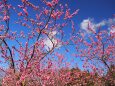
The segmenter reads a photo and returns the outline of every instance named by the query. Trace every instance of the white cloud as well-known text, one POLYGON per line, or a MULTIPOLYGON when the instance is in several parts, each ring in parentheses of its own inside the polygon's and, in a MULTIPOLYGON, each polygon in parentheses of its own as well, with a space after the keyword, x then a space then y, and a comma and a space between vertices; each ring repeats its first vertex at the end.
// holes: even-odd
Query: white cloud
MULTIPOLYGON (((106 20, 102 20, 101 22, 97 23, 94 22, 93 19, 90 18, 86 19, 85 19, 81 22, 80 27, 81 29, 86 31, 88 33, 92 32, 88 29, 90 23, 90 28, 94 31, 96 31, 97 28, 104 26, 108 26, 109 27, 114 24, 115 24, 115 18, 106 20)), ((113 30, 114 29, 111 30, 112 32, 115 31, 115 29, 113 30)), ((109 28, 109 30, 110 30, 110 29, 109 28)))
POLYGON ((102 26, 105 26, 107 22, 104 20, 100 22, 96 24, 95 23, 95 28, 102 26))
POLYGON ((81 29, 86 30, 84 31, 90 32, 88 29, 89 27, 94 30, 96 29, 94 29, 95 25, 92 21, 91 23, 91 19, 84 19, 81 23, 80 25, 81 29))
POLYGON ((91 20, 88 19, 86 19, 82 21, 80 26, 83 30, 87 30, 89 21, 91 20))
POLYGON ((57 48, 61 47, 61 42, 59 42, 57 38, 55 36, 57 33, 57 31, 53 31, 49 33, 49 39, 48 37, 45 39, 44 40, 45 49, 48 51, 52 49, 53 47, 57 48))
POLYGON ((53 31, 49 33, 49 37, 51 38, 57 34, 57 31, 53 31))

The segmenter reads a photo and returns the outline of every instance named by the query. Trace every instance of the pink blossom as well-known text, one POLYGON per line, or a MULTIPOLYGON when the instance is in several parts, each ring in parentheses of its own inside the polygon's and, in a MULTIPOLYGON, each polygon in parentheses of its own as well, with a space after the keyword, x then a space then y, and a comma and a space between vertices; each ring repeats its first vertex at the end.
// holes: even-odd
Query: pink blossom
POLYGON ((18 16, 22 16, 23 15, 21 11, 20 13, 19 11, 18 16))
POLYGON ((48 10, 44 10, 44 14, 46 15, 50 12, 48 10))
POLYGON ((4 16, 3 20, 6 21, 10 19, 10 17, 8 16, 4 16))
POLYGON ((56 15, 57 17, 56 13, 54 13, 50 16, 54 19, 56 19, 56 15))
POLYGON ((0 36, 0 39, 2 39, 6 37, 7 36, 0 36))
POLYGON ((26 8, 23 9, 23 10, 26 16, 28 16, 28 13, 26 8))
POLYGON ((52 0, 53 3, 57 4, 59 1, 60 0, 52 0))
POLYGON ((47 2, 46 5, 50 7, 52 7, 53 6, 51 2, 47 2))

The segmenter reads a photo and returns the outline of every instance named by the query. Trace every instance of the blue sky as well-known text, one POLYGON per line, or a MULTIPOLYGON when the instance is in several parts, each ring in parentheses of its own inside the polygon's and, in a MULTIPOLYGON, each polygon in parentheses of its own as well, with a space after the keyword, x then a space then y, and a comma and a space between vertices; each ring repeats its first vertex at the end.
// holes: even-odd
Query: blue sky
POLYGON ((84 20, 90 18, 92 20, 93 20, 94 23, 99 23, 104 20, 108 21, 109 18, 113 18, 113 14, 115 14, 115 0, 67 0, 70 7, 72 11, 76 9, 80 9, 80 10, 77 16, 73 19, 75 22, 77 27, 80 28, 81 21, 82 23, 83 21, 84 20))
MULTIPOLYGON (((60 0, 60 3, 64 3, 63 4, 67 3, 71 10, 71 12, 75 11, 75 9, 79 9, 81 10, 77 13, 79 14, 72 19, 75 21, 75 25, 77 30, 82 29, 86 30, 85 27, 86 29, 86 25, 84 25, 84 22, 90 21, 94 22, 92 23, 94 27, 95 26, 99 24, 99 23, 103 23, 104 20, 104 23, 109 24, 108 23, 110 18, 111 20, 113 16, 114 13, 115 15, 115 0, 60 0), (82 26, 81 28, 81 24, 83 24, 82 26)), ((23 28, 16 25, 12 25, 15 24, 12 22, 16 20, 16 15, 12 15, 10 16, 14 18, 11 18, 11 22, 10 27, 14 29, 12 30, 20 30, 18 29, 23 28)), ((16 6, 17 5, 21 3, 19 1, 21 0, 9 0, 9 1, 11 4, 16 6)), ((39 0, 27 0, 30 1, 33 3, 37 4, 37 2, 41 1, 39 0)), ((74 52, 74 51, 70 46, 69 49, 72 51, 70 52, 74 52)), ((69 57, 68 60, 70 60, 70 58, 69 54, 65 55, 68 57, 69 57)), ((67 30, 67 35, 69 32, 69 30, 67 30)), ((9 45, 13 43, 9 42, 9 45)), ((112 19, 112 24, 113 22, 115 23, 112 19)), ((61 51, 63 54, 63 49, 61 51)), ((79 65, 81 68, 81 63, 79 65)), ((42 6, 40 3, 38 4, 42 6)), ((75 60, 78 61, 79 63, 79 60, 75 60)), ((104 26, 106 24, 102 25, 104 26)))
POLYGON ((107 18, 112 17, 113 14, 115 14, 115 0, 66 0, 69 1, 68 3, 73 9, 78 8, 80 9, 78 16, 78 20, 81 20, 86 18, 91 17, 97 20, 97 21, 101 21, 99 20, 107 18))
MULTIPOLYGON (((72 13, 73 11, 74 13, 75 9, 80 9, 78 13, 73 19, 75 23, 76 28, 77 30, 82 29, 84 28, 81 27, 81 23, 87 22, 90 21, 92 22, 94 26, 101 23, 101 24, 103 23, 105 24, 101 25, 103 27, 110 25, 109 22, 112 21, 112 23, 115 23, 115 16, 113 20, 113 16, 115 13, 115 0, 60 0, 60 2, 64 4, 67 3, 71 10, 72 13)), ((105 27, 107 28, 109 27, 105 27)))
MULTIPOLYGON (((71 12, 73 12, 77 9, 79 9, 81 10, 77 13, 79 14, 72 19, 76 22, 75 23, 76 27, 80 29, 80 25, 83 20, 90 18, 92 20, 94 21, 92 22, 98 23, 104 20, 108 20, 108 19, 113 17, 113 14, 115 14, 115 0, 60 0, 60 3, 65 4, 67 3, 69 7, 71 10, 71 12)), ((20 1, 21 0, 15 0, 17 1, 13 0, 9 0, 10 3, 14 6, 19 5, 17 4, 21 4, 20 1)), ((28 0, 31 2, 35 4, 40 6, 41 8, 43 5, 43 3, 41 4, 40 0, 28 0)), ((13 18, 14 19, 10 21, 14 21, 16 18, 17 17, 13 18)), ((10 15, 13 16, 15 15, 10 15)), ((31 11, 30 9, 29 11, 31 11)))

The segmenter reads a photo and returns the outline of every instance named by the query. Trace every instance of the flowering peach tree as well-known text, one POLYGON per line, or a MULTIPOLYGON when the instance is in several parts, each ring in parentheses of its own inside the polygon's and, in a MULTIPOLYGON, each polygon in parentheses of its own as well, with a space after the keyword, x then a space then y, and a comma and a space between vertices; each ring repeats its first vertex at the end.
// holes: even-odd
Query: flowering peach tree
MULTIPOLYGON (((98 86, 103 86, 106 80, 110 80, 110 85, 114 80, 114 68, 115 46, 115 33, 111 32, 107 32, 107 30, 103 30, 100 28, 96 30, 90 27, 90 22, 88 28, 91 34, 87 36, 84 32, 80 31, 76 31, 74 21, 72 20, 78 13, 79 9, 71 10, 67 4, 61 3, 61 0, 37 0, 33 1, 29 0, 21 0, 17 1, 7 0, 1 0, 0 3, 0 70, 2 77, 2 85, 5 86, 73 86, 71 85, 80 86, 90 86, 94 85, 95 86, 100 85, 98 86), (87 70, 82 71, 78 68, 72 69, 69 68, 74 60, 70 63, 66 61, 66 53, 70 53, 72 57, 80 58, 83 63, 83 68, 87 70), (70 49, 65 46, 70 46, 74 47, 76 51, 72 54, 70 49), (69 34, 65 30, 69 28, 69 34), (61 51, 60 48, 64 48, 65 51, 61 51), (106 72, 108 78, 104 77, 106 72)), ((114 24, 111 28, 114 28, 114 24)))
POLYGON ((102 76, 105 76, 109 71, 109 77, 105 77, 108 82, 109 78, 112 84, 112 82, 115 84, 114 80, 115 76, 115 68, 114 70, 115 62, 114 64, 115 60, 115 39, 114 24, 109 27, 111 28, 107 29, 104 29, 99 26, 99 27, 94 29, 91 25, 91 21, 90 23, 89 21, 87 29, 88 33, 89 34, 87 34, 82 31, 80 31, 78 36, 74 37, 72 37, 72 39, 77 46, 76 47, 76 52, 78 53, 74 54, 77 58, 81 57, 81 59, 83 62, 83 68, 86 70, 90 71, 90 73, 94 74, 92 75, 98 74, 102 76))
MULTIPOLYGON (((72 14, 67 4, 61 4, 59 0, 46 0, 36 1, 39 5, 28 0, 20 0, 19 3, 15 7, 14 3, 17 1, 3 0, 1 1, 0 2, 0 59, 1 65, 0 70, 3 72, 4 76, 2 83, 3 86, 31 86, 35 85, 39 86, 54 85, 56 84, 55 76, 54 78, 52 78, 54 73, 55 73, 53 69, 56 69, 56 65, 55 64, 52 68, 53 63, 52 59, 48 57, 53 57, 52 54, 53 54, 55 50, 61 47, 66 44, 67 41, 63 41, 64 33, 63 29, 68 25, 72 25, 72 27, 74 23, 71 19, 77 14, 79 10, 75 10, 72 14), (50 71, 49 74, 46 72, 50 71)), ((59 62, 64 59, 63 58, 64 56, 60 54, 56 53, 57 57, 59 58, 59 62)))

